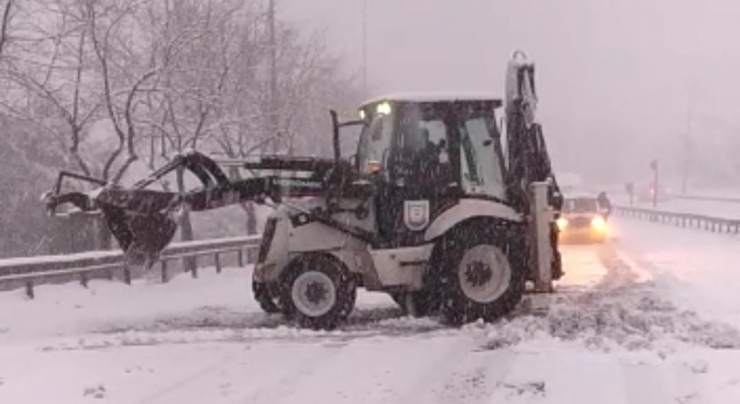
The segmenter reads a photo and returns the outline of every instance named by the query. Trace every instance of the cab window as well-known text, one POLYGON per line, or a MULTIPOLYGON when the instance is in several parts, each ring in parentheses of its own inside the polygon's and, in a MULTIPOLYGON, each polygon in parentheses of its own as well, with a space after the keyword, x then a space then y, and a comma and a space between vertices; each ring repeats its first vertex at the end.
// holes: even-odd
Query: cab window
POLYGON ((371 118, 370 123, 363 128, 358 144, 357 159, 358 169, 362 172, 367 172, 371 164, 380 164, 383 173, 387 175, 385 168, 387 166, 388 150, 390 146, 392 123, 387 115, 376 115, 371 118))
POLYGON ((460 128, 461 145, 460 154, 463 188, 467 193, 491 196, 501 199, 505 199, 505 188, 502 170, 502 162, 499 157, 490 131, 489 120, 482 116, 468 118, 461 123, 460 128))

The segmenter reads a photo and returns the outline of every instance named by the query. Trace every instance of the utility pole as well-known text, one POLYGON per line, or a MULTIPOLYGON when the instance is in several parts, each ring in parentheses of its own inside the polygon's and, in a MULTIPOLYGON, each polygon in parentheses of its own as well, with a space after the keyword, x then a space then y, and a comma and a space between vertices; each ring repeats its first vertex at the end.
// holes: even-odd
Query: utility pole
POLYGON ((686 128, 683 141, 682 181, 682 190, 681 188, 682 195, 686 195, 688 191, 688 179, 692 162, 692 127, 694 102, 696 89, 694 83, 692 83, 688 86, 687 95, 686 128))
MULTIPOLYGON (((269 112, 268 135, 272 137, 277 136, 278 130, 278 118, 277 61, 277 48, 275 22, 275 0, 268 0, 268 27, 270 55, 269 80, 269 112)), ((273 153, 278 154, 280 146, 278 136, 273 141, 273 153)))
POLYGON ((367 31, 367 0, 362 0, 362 76, 363 96, 367 96, 367 31))
POLYGON ((682 179, 682 195, 687 195, 688 188, 689 165, 691 164, 691 151, 692 117, 692 109, 690 104, 689 106, 686 121, 686 132, 684 138, 683 150, 682 179))
POLYGON ((659 164, 657 158, 651 162, 650 166, 653 172, 652 197, 653 208, 656 208, 659 196, 658 194, 660 186, 659 173, 659 164))

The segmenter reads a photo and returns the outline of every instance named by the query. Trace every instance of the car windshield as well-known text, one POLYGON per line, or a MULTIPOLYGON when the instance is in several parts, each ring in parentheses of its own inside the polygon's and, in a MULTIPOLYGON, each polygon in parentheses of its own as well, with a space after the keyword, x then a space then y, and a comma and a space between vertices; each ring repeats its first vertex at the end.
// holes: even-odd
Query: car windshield
POLYGON ((570 213, 598 213, 598 203, 596 199, 592 198, 570 198, 565 200, 563 207, 563 212, 570 213))

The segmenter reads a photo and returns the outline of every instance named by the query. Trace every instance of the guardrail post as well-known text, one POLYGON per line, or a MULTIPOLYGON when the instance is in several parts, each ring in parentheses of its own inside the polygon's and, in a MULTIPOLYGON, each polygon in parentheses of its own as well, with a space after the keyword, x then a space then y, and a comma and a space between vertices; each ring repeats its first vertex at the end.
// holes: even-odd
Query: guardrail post
POLYGON ((86 288, 88 287, 88 279, 87 272, 81 272, 80 275, 80 281, 82 286, 86 288))
POLYGON ((160 262, 161 268, 161 282, 163 283, 167 283, 169 279, 168 276, 168 267, 167 269, 168 264, 166 259, 162 259, 160 262))
POLYGON ((26 283, 26 294, 29 299, 34 299, 35 295, 34 290, 34 285, 32 280, 28 280, 26 283))
POLYGON ((131 277, 131 272, 130 268, 128 264, 124 262, 123 267, 124 282, 128 285, 131 285, 132 282, 131 277))
POLYGON ((238 266, 240 267, 244 267, 244 250, 240 248, 238 251, 238 257, 237 255, 238 261, 238 266))
POLYGON ((216 272, 220 274, 222 270, 220 258, 220 255, 217 251, 214 255, 214 263, 216 268, 216 272))
POLYGON ((255 248, 251 246, 247 246, 246 249, 246 263, 248 264, 252 264, 256 263, 257 259, 258 252, 255 248))
POLYGON ((192 278, 198 278, 198 267, 197 256, 194 256, 192 257, 193 265, 191 273, 192 278))

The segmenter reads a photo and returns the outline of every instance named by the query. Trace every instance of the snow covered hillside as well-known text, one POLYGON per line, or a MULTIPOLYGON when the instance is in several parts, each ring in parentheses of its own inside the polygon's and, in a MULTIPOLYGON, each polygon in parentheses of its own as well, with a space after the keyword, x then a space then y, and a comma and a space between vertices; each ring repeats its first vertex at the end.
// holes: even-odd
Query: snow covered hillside
POLYGON ((233 268, 220 275, 205 270, 197 281, 183 276, 166 285, 142 283, 131 286, 99 281, 84 289, 75 284, 39 287, 37 300, 27 301, 21 291, 0 294, 0 403, 389 403, 740 403, 740 298, 733 288, 739 282, 737 238, 666 227, 637 221, 617 221, 614 240, 603 246, 564 246, 565 276, 556 295, 545 297, 550 307, 543 311, 524 301, 515 316, 495 324, 472 324, 459 329, 446 328, 433 319, 403 318, 393 302, 382 294, 363 293, 349 324, 334 332, 299 331, 279 317, 262 314, 250 297, 248 271, 233 268))

